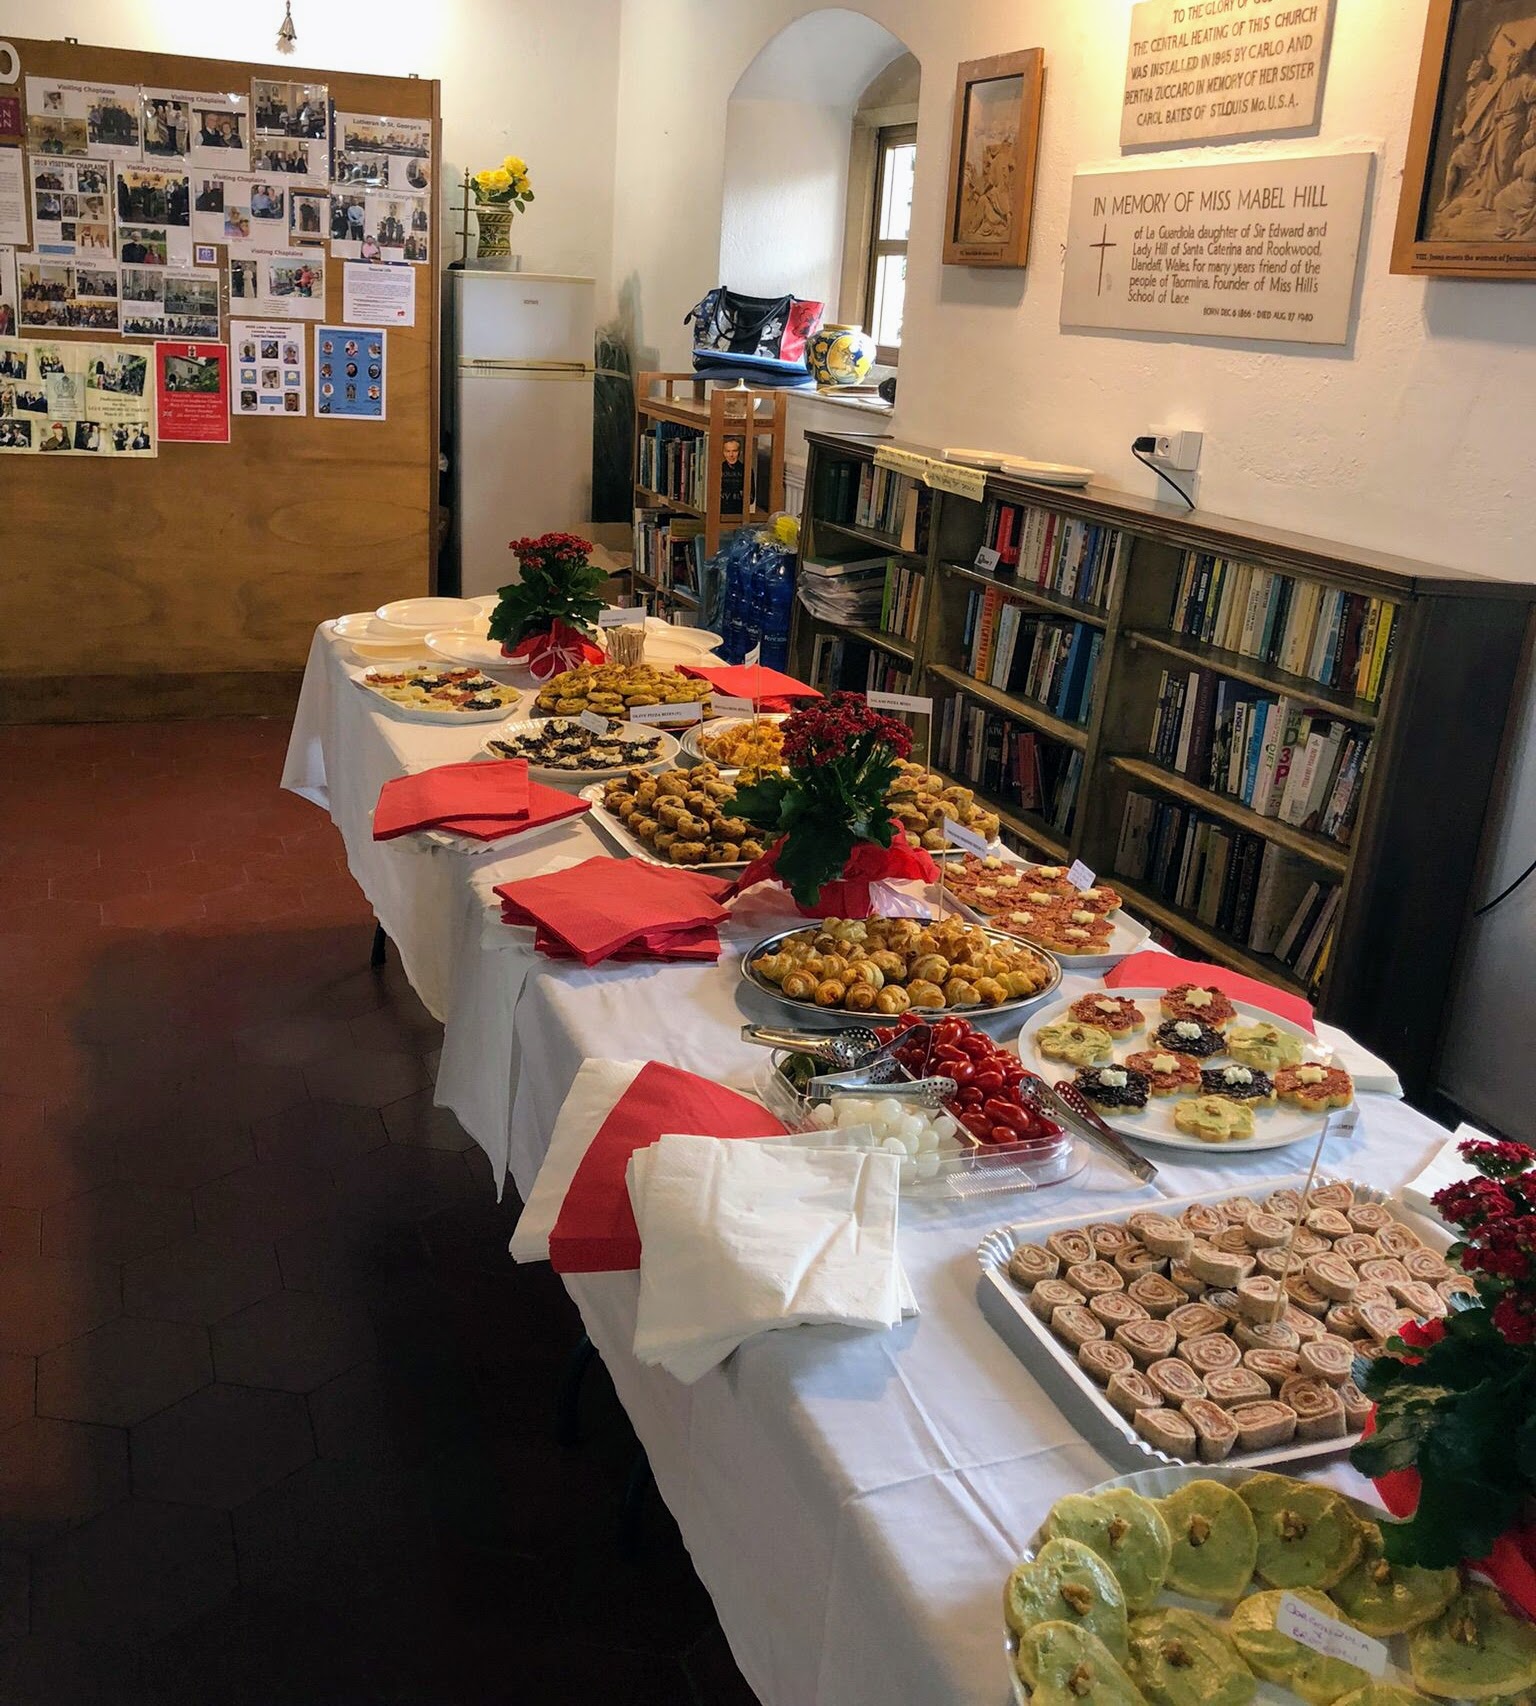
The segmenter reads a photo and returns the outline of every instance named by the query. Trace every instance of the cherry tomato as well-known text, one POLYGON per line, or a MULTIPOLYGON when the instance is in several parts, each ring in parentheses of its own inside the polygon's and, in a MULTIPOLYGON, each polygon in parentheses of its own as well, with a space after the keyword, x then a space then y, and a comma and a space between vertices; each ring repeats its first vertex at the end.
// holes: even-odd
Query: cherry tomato
POLYGON ((979 1089, 994 1095, 1004 1087, 1004 1075, 994 1066, 989 1064, 977 1069, 973 1080, 979 1089))

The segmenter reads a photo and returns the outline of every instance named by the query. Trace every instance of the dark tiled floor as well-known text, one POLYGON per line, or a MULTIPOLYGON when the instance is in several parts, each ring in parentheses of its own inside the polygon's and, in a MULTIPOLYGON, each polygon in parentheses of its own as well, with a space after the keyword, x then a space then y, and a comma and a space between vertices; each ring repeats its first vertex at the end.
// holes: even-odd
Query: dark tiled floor
POLYGON ((604 1700, 618 1706, 752 1706, 669 1517, 652 1496, 638 1561, 618 1546, 617 1509, 636 1444, 600 1370, 586 1386, 584 1446, 566 1451, 551 1440, 551 1397, 579 1328, 563 1288, 546 1270, 514 1270, 504 1250, 516 1203, 495 1204, 483 1158, 430 1093, 441 1034, 394 969, 367 970, 371 921, 322 814, 277 790, 286 728, 257 723, 0 730, 0 1697, 9 1706, 479 1706, 604 1700))

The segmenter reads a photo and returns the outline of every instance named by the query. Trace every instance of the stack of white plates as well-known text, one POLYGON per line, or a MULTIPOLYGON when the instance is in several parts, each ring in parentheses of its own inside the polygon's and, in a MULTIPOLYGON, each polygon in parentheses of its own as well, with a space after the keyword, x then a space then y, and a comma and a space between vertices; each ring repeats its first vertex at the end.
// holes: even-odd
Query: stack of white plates
POLYGON ((463 628, 481 621, 480 607, 473 600, 447 597, 416 597, 393 601, 379 608, 375 613, 380 622, 422 634, 432 631, 463 628))
POLYGON ((338 617, 330 624, 334 637, 348 645, 355 654, 371 661, 420 659, 424 652, 423 635, 418 631, 381 621, 373 612, 359 612, 338 617))
POLYGON ((521 668, 503 654, 500 642, 485 637, 474 629, 451 629, 428 632, 425 636, 426 649, 434 655, 459 665, 468 665, 482 670, 503 672, 521 668))
POLYGON ((649 618, 646 623, 645 646, 645 662, 663 667, 684 664, 696 665, 717 660, 711 655, 722 642, 722 636, 707 629, 670 624, 657 618, 649 618))

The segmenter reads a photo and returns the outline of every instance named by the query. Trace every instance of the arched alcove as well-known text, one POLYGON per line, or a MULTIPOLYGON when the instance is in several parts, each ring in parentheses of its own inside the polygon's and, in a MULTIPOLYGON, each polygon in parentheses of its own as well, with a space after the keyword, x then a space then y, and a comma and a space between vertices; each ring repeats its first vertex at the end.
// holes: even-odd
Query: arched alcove
POLYGON ((765 44, 735 84, 727 108, 720 263, 720 280, 749 294, 775 295, 787 292, 824 301, 828 319, 865 319, 864 280, 877 166, 876 129, 894 113, 915 121, 918 67, 902 40, 860 12, 826 7, 796 19, 765 44))

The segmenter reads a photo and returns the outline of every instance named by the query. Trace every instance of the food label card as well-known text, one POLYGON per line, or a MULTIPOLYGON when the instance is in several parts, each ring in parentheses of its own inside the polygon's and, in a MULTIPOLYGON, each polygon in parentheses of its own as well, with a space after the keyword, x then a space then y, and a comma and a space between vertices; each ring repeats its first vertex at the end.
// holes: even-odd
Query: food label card
POLYGON ((942 831, 946 838, 952 845, 981 857, 986 857, 989 851, 988 844, 984 837, 946 817, 942 820, 942 831))
POLYGON ((627 720, 639 724, 657 724, 680 725, 695 723, 701 720, 702 708, 698 702, 685 703, 644 705, 629 707, 625 713, 627 720))
POLYGON ((1289 1592, 1283 1593, 1275 1621, 1276 1631, 1327 1657, 1337 1659, 1356 1666, 1373 1676, 1382 1677, 1388 1669, 1388 1651, 1385 1645, 1342 1622, 1318 1611, 1289 1592))

